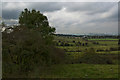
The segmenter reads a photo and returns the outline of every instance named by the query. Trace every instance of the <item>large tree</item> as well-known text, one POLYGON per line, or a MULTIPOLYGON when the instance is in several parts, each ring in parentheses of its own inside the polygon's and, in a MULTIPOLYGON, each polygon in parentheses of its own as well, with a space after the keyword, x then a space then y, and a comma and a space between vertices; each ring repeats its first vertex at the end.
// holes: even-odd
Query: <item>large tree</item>
POLYGON ((49 26, 49 23, 47 17, 45 16, 41 13, 39 12, 41 11, 36 11, 35 9, 31 10, 31 11, 26 8, 25 10, 24 8, 24 12, 23 10, 20 15, 19 20, 20 25, 25 26, 31 29, 36 29, 36 27, 38 31, 39 30, 41 34, 41 35, 45 37, 54 33, 55 32, 55 28, 51 28, 53 27, 49 26))
POLYGON ((64 58, 65 56, 64 51, 61 50, 56 48, 53 43, 52 33, 53 34, 55 30, 55 28, 50 27, 46 16, 45 16, 38 11, 34 10, 30 11, 27 9, 25 9, 21 14, 19 18, 19 20, 20 26, 18 26, 14 27, 14 31, 8 34, 5 32, 3 32, 2 36, 3 46, 2 44, 3 50, 2 48, 3 58, 3 76, 5 77, 9 75, 15 75, 16 77, 16 73, 22 73, 22 74, 26 72, 29 73, 31 70, 31 72, 38 68, 41 68, 42 70, 42 67, 54 64, 62 63, 64 62, 64 58), (9 69, 8 67, 9 65, 9 69))

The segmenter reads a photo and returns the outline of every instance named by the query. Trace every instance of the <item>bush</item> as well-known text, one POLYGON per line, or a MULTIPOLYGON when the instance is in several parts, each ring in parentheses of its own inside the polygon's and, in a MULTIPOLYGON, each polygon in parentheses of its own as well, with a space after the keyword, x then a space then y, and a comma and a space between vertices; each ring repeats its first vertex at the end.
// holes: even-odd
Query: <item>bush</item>
MULTIPOLYGON (((63 51, 54 47, 53 42, 52 40, 45 39, 42 38, 40 34, 40 33, 35 30, 31 30, 27 28, 23 27, 18 27, 11 33, 6 35, 6 33, 3 33, 3 64, 4 62, 3 67, 4 67, 3 72, 4 76, 8 75, 6 74, 13 74, 15 75, 17 73, 23 73, 27 74, 30 71, 34 70, 36 66, 37 67, 44 67, 49 66, 53 64, 59 64, 64 62, 65 55, 63 51), (7 73, 6 69, 7 71, 9 67, 9 71, 7 73), (48 44, 49 43, 51 44, 48 44)), ((50 35, 50 37, 49 39, 52 37, 50 35)))
POLYGON ((109 58, 105 58, 107 57, 101 56, 101 55, 96 53, 94 49, 95 48, 91 48, 86 51, 85 52, 83 56, 79 58, 78 62, 82 63, 93 64, 113 64, 112 60, 109 58))
POLYGON ((3 45, 3 64, 4 62, 3 67, 4 67, 3 72, 4 76, 2 77, 9 76, 6 74, 12 75, 13 73, 15 78, 16 74, 16 73, 28 74, 28 72, 30 72, 34 70, 34 69, 38 67, 38 68, 43 67, 50 66, 51 64, 58 63, 63 63, 64 57, 65 56, 64 52, 56 48, 55 47, 53 40, 53 35, 55 31, 55 28, 51 27, 49 24, 47 17, 41 13, 39 12, 41 11, 31 10, 31 11, 26 8, 24 11, 22 11, 19 17, 19 22, 20 26, 15 27, 12 32, 8 34, 5 32, 4 31, 2 35, 3 45), (10 71, 7 72, 8 68, 10 71), (8 66, 9 68, 6 67, 8 66))

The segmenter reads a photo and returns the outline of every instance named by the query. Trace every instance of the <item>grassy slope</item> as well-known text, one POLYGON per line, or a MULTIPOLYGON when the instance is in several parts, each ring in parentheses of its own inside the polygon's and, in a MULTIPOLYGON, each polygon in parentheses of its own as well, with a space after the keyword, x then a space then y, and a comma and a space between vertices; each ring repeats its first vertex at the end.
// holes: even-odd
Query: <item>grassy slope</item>
MULTIPOLYGON (((118 76, 118 65, 102 65, 86 64, 66 64, 62 65, 54 65, 50 67, 47 69, 45 69, 43 75, 37 77, 46 78, 117 78, 118 76)), ((34 77, 33 75, 30 77, 34 77)), ((38 72, 40 72, 39 70, 38 72)))

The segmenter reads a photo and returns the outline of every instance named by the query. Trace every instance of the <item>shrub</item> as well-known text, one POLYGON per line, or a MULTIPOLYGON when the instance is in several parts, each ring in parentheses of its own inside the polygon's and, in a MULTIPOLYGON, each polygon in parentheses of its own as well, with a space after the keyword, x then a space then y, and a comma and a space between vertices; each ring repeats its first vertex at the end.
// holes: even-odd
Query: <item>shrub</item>
POLYGON ((17 72, 18 74, 20 73, 24 74, 23 73, 27 74, 30 70, 31 71, 35 69, 35 67, 40 67, 38 68, 45 66, 43 67, 48 66, 49 66, 55 63, 57 64, 65 62, 64 61, 65 56, 64 51, 62 51, 59 49, 55 48, 53 44, 52 45, 53 41, 51 40, 45 39, 44 40, 41 36, 38 31, 27 29, 29 28, 20 27, 16 29, 13 32, 8 35, 4 35, 7 33, 3 33, 3 64, 4 62, 3 67, 4 67, 3 72, 4 76, 6 76, 8 74, 14 74, 14 76, 17 72), (7 66, 9 67, 9 71, 7 72, 6 70, 8 69, 7 66), (18 29, 21 29, 19 32, 18 29), (49 43, 51 44, 48 44, 49 43))
POLYGON ((113 64, 112 60, 109 58, 104 58, 106 57, 102 56, 101 55, 96 53, 94 49, 95 48, 91 48, 86 51, 85 52, 82 57, 79 58, 78 62, 82 63, 93 64, 113 64))

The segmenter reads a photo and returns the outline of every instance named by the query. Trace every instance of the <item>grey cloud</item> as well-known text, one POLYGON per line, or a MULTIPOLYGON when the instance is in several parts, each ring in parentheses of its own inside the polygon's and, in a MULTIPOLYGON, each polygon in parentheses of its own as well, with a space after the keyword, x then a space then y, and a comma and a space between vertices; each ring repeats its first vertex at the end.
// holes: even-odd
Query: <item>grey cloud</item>
POLYGON ((100 13, 105 12, 110 9, 112 9, 110 8, 117 4, 119 3, 115 2, 77 2, 79 3, 74 2, 72 3, 66 3, 67 7, 66 5, 68 11, 81 11, 79 12, 84 11, 85 11, 89 14, 91 15, 92 14, 100 13))
MULTIPOLYGON (((20 5, 19 3, 15 3, 16 5, 16 7, 12 9, 8 8, 3 8, 9 4, 5 3, 4 3, 2 12, 3 14, 3 18, 6 19, 18 19, 18 17, 21 11, 25 8, 31 9, 35 9, 39 10, 43 13, 47 13, 49 15, 45 15, 48 17, 50 23, 53 24, 54 27, 56 27, 56 32, 59 33, 84 33, 84 32, 88 33, 93 31, 94 32, 116 32, 116 29, 117 27, 115 23, 113 24, 109 22, 117 22, 118 15, 118 11, 113 9, 117 9, 117 7, 113 8, 118 3, 110 2, 96 2, 98 3, 92 2, 79 2, 75 3, 69 2, 36 2, 33 2, 29 3, 25 3, 24 6, 18 6, 20 5), (80 17, 79 14, 80 16, 82 12, 86 12, 83 14, 85 15, 80 17), (63 11, 64 12, 60 11, 64 8, 66 9, 65 12, 63 11), (108 31, 106 26, 110 26, 109 29, 108 31), (105 17, 103 16, 102 18, 102 16, 105 12, 105 17), (111 25, 108 24, 110 23, 111 25), (114 28, 115 25, 115 30, 114 28), (89 18, 90 16, 90 20, 89 18), (85 22, 84 20, 85 18, 85 22), (82 21, 84 22, 81 22, 82 21), (104 23, 106 24, 103 24, 104 23)), ((9 21, 6 22, 10 23, 9 21)))
POLYGON ((3 2, 2 5, 2 17, 5 19, 18 19, 19 16, 21 11, 22 11, 22 9, 16 6, 18 5, 16 2, 12 5, 15 5, 15 8, 13 10, 10 5, 7 9, 6 6, 8 6, 9 3, 5 2, 3 2))
POLYGON ((18 15, 19 17, 20 11, 18 10, 13 10, 9 11, 5 10, 2 10, 2 17, 5 19, 18 19, 18 15))
POLYGON ((58 10, 59 10, 63 7, 58 3, 54 2, 37 2, 39 3, 35 2, 25 3, 26 5, 26 7, 23 6, 23 7, 18 7, 18 4, 20 6, 20 4, 15 2, 13 3, 16 5, 16 9, 5 9, 4 7, 8 5, 8 3, 4 2, 3 4, 2 13, 3 13, 2 17, 6 19, 12 19, 10 18, 14 19, 18 18, 20 14, 20 12, 26 8, 31 9, 35 9, 41 11, 42 13, 45 12, 50 12, 58 10))
POLYGON ((33 3, 34 2, 30 3, 29 9, 30 8, 34 8, 41 11, 42 12, 49 12, 56 11, 62 9, 62 5, 56 2, 41 2, 37 3, 35 2, 33 3))
POLYGON ((87 21, 84 23, 83 24, 91 23, 95 22, 93 23, 99 23, 97 22, 101 23, 108 22, 114 21, 112 22, 117 22, 118 20, 118 15, 116 14, 117 15, 113 15, 107 18, 103 18, 99 19, 99 15, 97 19, 92 19, 94 20, 87 21))
MULTIPOLYGON (((66 10, 71 12, 80 11, 78 12, 86 11, 88 15, 93 15, 97 13, 101 13, 106 11, 110 9, 111 9, 111 7, 117 3, 113 2, 107 2, 109 3, 105 2, 76 2, 78 3, 74 2, 63 2, 65 3, 61 2, 37 2, 39 3, 35 2, 29 2, 31 3, 26 3, 27 5, 27 8, 32 9, 36 9, 41 11, 42 12, 50 12, 60 10, 64 7, 66 8, 66 10)), ((21 12, 18 12, 18 10, 21 11, 25 8, 26 8, 26 7, 22 7, 18 9, 17 6, 18 5, 20 4, 16 3, 15 2, 16 6, 16 8, 17 9, 13 10, 4 9, 4 6, 8 5, 6 4, 8 3, 3 3, 3 18, 4 16, 5 18, 10 17, 7 15, 9 15, 14 18, 17 18, 19 13, 21 12), (14 15, 14 16, 12 15, 13 13, 14 15)))
POLYGON ((0 3, 0 19, 1 21, 2 14, 2 10, 1 1, 0 3))

